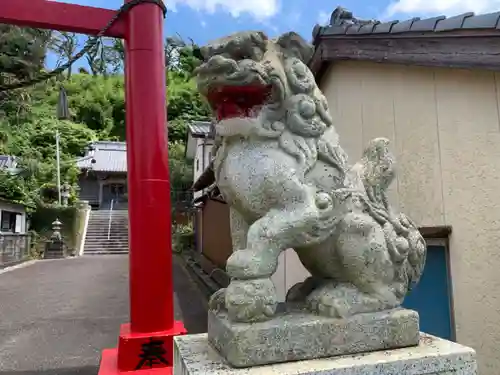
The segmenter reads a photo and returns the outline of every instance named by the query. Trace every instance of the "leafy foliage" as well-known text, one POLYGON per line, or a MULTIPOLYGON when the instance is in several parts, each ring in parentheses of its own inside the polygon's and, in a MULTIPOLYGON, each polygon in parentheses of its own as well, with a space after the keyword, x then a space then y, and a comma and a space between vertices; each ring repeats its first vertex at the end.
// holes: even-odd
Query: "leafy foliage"
POLYGON ((173 252, 178 253, 183 253, 181 252, 192 250, 195 239, 195 234, 193 226, 184 224, 179 224, 172 227, 173 252))
MULTIPOLYGON (((37 86, 0 94, 0 154, 14 155, 19 158, 22 173, 12 174, 0 171, 0 194, 15 201, 33 204, 41 204, 53 200, 56 178, 55 133, 59 131, 61 151, 61 179, 76 188, 77 172, 74 160, 83 153, 85 146, 93 140, 125 140, 125 102, 123 68, 124 51, 122 42, 111 39, 103 39, 86 56, 90 74, 83 67, 78 71, 68 71, 60 76, 37 86), (55 114, 61 85, 67 90, 71 120, 59 121, 55 114)), ((166 72, 168 84, 168 107, 171 179, 174 190, 188 187, 192 182, 192 167, 185 162, 184 151, 187 123, 192 120, 209 119, 210 109, 197 92, 193 78, 193 72, 199 62, 195 55, 196 47, 168 37, 165 51, 171 54, 166 72)), ((78 48, 78 38, 72 33, 49 33, 44 31, 0 25, 0 84, 18 81, 34 77, 42 71, 47 50, 57 54, 61 61, 66 61, 78 48)))
MULTIPOLYGON (((78 37, 76 33, 66 32, 55 32, 49 42, 49 49, 56 53, 58 59, 57 66, 66 61, 71 59, 76 52, 78 45, 78 37)), ((72 69, 71 65, 67 70, 67 78, 71 78, 72 69)))
POLYGON ((0 61, 2 80, 6 80, 8 74, 12 78, 17 80, 31 77, 42 69, 46 54, 46 49, 50 39, 51 33, 46 31, 27 28, 20 28, 13 26, 0 24, 0 61))
POLYGON ((192 161, 187 161, 184 156, 185 151, 185 147, 184 143, 180 142, 169 142, 169 164, 170 176, 171 190, 173 191, 177 190, 180 191, 189 189, 193 182, 192 177, 193 179, 192 168, 193 168, 192 161))

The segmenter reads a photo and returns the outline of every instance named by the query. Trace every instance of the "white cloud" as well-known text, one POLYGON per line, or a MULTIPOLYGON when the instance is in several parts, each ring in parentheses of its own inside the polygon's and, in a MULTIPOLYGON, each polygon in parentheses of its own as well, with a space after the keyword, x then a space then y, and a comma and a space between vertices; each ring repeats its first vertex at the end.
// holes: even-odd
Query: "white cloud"
POLYGON ((327 12, 323 10, 321 10, 318 14, 317 19, 317 23, 320 25, 325 25, 329 24, 331 16, 331 12, 327 12))
POLYGON ((496 12, 500 7, 500 0, 397 0, 397 1, 389 5, 385 12, 384 17, 391 17, 397 14, 426 15, 454 15, 470 11, 478 13, 496 12))
POLYGON ((175 11, 177 5, 185 5, 197 10, 212 13, 219 9, 230 13, 233 17, 237 17, 244 13, 247 13, 260 20, 269 18, 277 14, 280 7, 279 0, 166 0, 165 2, 168 8, 175 11))
POLYGON ((265 20, 261 22, 263 26, 264 26, 271 30, 271 31, 277 35, 277 33, 278 35, 280 30, 277 26, 276 23, 273 23, 272 20, 265 20))

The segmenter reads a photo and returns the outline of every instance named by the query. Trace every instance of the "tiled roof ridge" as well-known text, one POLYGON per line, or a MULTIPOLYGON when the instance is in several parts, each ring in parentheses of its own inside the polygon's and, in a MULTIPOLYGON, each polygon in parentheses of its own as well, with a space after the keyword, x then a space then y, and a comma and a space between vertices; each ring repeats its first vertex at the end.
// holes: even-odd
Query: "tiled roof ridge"
POLYGON ((198 134, 200 135, 205 134, 209 134, 211 130, 211 128, 212 122, 208 121, 193 121, 188 124, 188 130, 193 134, 198 134))
POLYGON ((18 163, 18 159, 16 156, 12 155, 0 155, 0 168, 16 168, 18 163))
POLYGON ((383 22, 375 20, 360 20, 354 17, 351 12, 339 6, 332 12, 329 26, 324 26, 316 25, 313 31, 313 38, 315 41, 318 36, 364 35, 397 34, 412 32, 434 32, 438 33, 448 31, 479 29, 489 29, 500 30, 500 11, 498 12, 476 15, 472 12, 469 12, 449 17, 443 16, 439 16, 422 19, 417 17, 401 21, 397 20, 383 22))
POLYGON ((122 141, 111 141, 104 140, 100 141, 95 141, 91 143, 93 144, 126 144, 126 142, 122 141))
POLYGON ((116 141, 93 141, 95 142, 91 142, 88 146, 89 149, 95 151, 116 151, 125 152, 127 147, 126 142, 116 141))
POLYGON ((127 172, 126 157, 126 143, 117 141, 103 141, 95 141, 90 143, 86 149, 86 154, 74 160, 78 168, 83 169, 89 169, 102 172, 127 172))
POLYGON ((0 154, 0 157, 5 158, 12 159, 10 160, 15 160, 16 158, 16 156, 12 155, 4 154, 0 154))

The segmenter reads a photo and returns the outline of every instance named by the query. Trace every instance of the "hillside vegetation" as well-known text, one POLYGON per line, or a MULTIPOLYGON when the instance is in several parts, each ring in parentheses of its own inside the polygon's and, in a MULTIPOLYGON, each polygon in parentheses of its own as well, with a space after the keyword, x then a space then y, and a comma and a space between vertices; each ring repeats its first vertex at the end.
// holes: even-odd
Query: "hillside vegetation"
MULTIPOLYGON (((123 64, 123 45, 112 39, 104 39, 85 56, 88 68, 81 68, 76 72, 71 69, 48 81, 35 86, 0 93, 0 154, 13 155, 19 158, 22 172, 13 176, 0 171, 0 193, 3 197, 16 201, 31 204, 51 203, 57 194, 56 186, 55 135, 57 130, 60 135, 62 180, 67 181, 75 187, 78 172, 74 165, 74 159, 82 155, 87 144, 95 140, 125 140, 125 116, 123 64), (60 87, 64 87, 67 91, 71 117, 71 121, 59 121, 55 115, 60 87)), ((210 111, 197 92, 193 78, 193 71, 199 62, 194 53, 196 46, 188 45, 168 37, 165 52, 168 64, 166 71, 168 86, 169 145, 171 162, 171 177, 173 189, 184 187, 193 174, 184 159, 184 144, 186 133, 186 124, 191 120, 209 119, 210 111)), ((0 85, 29 80, 43 71, 47 53, 55 54, 62 63, 77 52, 78 40, 76 35, 69 33, 49 32, 32 29, 22 29, 12 26, 0 25, 0 85)), ((74 188, 73 197, 78 195, 74 188)))

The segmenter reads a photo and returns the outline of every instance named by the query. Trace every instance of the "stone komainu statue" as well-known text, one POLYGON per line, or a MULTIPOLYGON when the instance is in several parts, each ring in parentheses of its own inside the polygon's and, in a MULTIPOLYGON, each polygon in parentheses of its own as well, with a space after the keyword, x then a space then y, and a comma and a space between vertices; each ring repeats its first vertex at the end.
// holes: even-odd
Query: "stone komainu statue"
POLYGON ((232 280, 228 287, 216 293, 211 300, 211 309, 226 309, 232 321, 253 322, 269 319, 275 314, 277 305, 276 290, 270 278, 277 268, 279 253, 292 247, 312 277, 289 291, 288 300, 301 303, 313 313, 334 317, 348 317, 359 313, 374 312, 399 306, 410 288, 421 277, 426 255, 426 245, 415 224, 404 214, 394 212, 388 202, 387 191, 395 176, 395 160, 388 147, 388 140, 381 138, 371 140, 359 162, 351 166, 336 134, 326 100, 306 64, 312 56, 314 49, 295 33, 287 33, 272 41, 260 32, 241 32, 214 42, 201 50, 205 60, 197 72, 198 88, 210 103, 219 120, 216 126, 217 144, 214 165, 216 183, 230 207, 233 253, 227 263, 227 270, 232 280))

